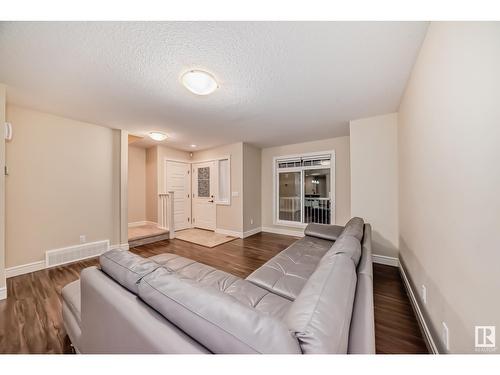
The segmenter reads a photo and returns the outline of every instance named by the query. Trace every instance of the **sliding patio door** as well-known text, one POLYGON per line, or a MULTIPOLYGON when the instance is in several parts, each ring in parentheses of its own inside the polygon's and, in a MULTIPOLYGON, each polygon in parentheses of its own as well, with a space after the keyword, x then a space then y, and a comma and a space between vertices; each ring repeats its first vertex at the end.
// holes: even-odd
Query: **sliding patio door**
POLYGON ((279 220, 284 221, 300 223, 302 222, 302 170, 288 170, 290 171, 279 172, 278 176, 279 196, 279 220))
POLYGON ((277 224, 303 227, 308 223, 332 224, 333 208, 332 191, 333 185, 333 168, 331 162, 332 155, 299 157, 277 160, 275 165, 276 171, 276 212, 275 223, 277 224))

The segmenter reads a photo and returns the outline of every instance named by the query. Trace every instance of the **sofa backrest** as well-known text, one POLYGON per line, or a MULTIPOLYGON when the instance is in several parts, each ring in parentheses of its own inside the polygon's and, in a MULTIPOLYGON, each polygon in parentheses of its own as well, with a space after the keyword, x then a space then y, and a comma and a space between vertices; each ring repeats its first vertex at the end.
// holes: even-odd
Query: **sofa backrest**
POLYGON ((285 318, 286 325, 295 335, 298 340, 303 353, 308 354, 347 354, 350 324, 357 281, 356 268, 351 258, 343 254, 336 254, 329 257, 324 257, 320 262, 317 268, 308 280, 300 293, 291 306, 285 318))
POLYGON ((335 241, 340 235, 343 232, 344 228, 343 226, 325 224, 309 223, 304 230, 304 235, 323 239, 331 241, 335 241))
POLYGON ((364 227, 364 221, 362 218, 356 217, 352 217, 346 224, 343 231, 342 232, 341 236, 348 235, 353 236, 358 239, 357 240, 361 242, 363 237, 364 227))
POLYGON ((350 235, 342 235, 332 246, 328 252, 327 252, 320 261, 320 263, 338 254, 343 254, 348 257, 354 262, 355 266, 357 266, 360 260, 361 256, 361 245, 359 241, 354 237, 350 235))
POLYGON ((142 279, 139 285, 139 297, 174 324, 213 353, 238 353, 242 354, 263 353, 275 354, 280 353, 295 354, 301 352, 297 339, 290 332, 282 320, 263 313, 240 302, 231 296, 215 288, 205 286, 196 281, 181 276, 164 268, 159 268, 142 279))
POLYGON ((131 292, 138 295, 138 285, 143 277, 160 267, 158 263, 149 260, 125 250, 115 249, 103 253, 100 257, 100 262, 101 270, 131 292))
POLYGON ((375 335, 374 312, 373 289, 373 276, 372 257, 371 234, 371 228, 370 224, 364 224, 364 233, 362 241, 362 256, 357 268, 357 284, 349 337, 348 353, 353 354, 375 354, 375 335))

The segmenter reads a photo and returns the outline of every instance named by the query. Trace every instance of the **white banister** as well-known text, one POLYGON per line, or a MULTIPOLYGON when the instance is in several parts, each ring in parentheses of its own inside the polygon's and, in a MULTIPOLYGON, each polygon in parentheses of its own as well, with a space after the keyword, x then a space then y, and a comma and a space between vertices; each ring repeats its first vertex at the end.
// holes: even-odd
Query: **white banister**
POLYGON ((167 193, 162 193, 158 194, 159 204, 159 211, 158 224, 160 228, 169 230, 169 238, 171 239, 175 238, 174 215, 174 191, 170 191, 167 193))

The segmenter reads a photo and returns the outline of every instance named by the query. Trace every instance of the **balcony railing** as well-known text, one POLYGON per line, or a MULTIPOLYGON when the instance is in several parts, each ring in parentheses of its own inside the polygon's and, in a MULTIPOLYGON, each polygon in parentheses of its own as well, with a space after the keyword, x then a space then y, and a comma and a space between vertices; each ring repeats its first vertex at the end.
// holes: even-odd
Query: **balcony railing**
MULTIPOLYGON (((331 224, 331 207, 330 198, 316 198, 306 197, 304 200, 304 223, 310 223, 331 224)), ((301 221, 301 201, 300 197, 280 197, 279 202, 279 220, 299 222, 301 221)))
POLYGON ((331 212, 330 202, 330 198, 304 198, 304 223, 311 223, 330 224, 331 212))

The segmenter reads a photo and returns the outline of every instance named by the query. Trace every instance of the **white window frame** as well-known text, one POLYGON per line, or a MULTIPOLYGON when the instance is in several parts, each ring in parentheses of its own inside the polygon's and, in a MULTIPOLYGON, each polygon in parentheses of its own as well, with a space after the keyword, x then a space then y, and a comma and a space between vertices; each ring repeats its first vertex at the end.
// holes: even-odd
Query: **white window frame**
POLYGON ((308 158, 316 156, 322 156, 329 155, 330 157, 330 212, 330 223, 335 224, 336 201, 335 186, 335 150, 328 151, 276 156, 273 159, 273 224, 282 226, 298 228, 305 228, 308 223, 303 223, 304 219, 304 170, 325 169, 329 167, 321 166, 308 166, 284 168, 279 169, 277 164, 285 159, 308 158), (289 173, 296 172, 301 171, 301 190, 300 194, 301 216, 301 222, 282 220, 279 219, 279 189, 278 178, 280 173, 289 173))
POLYGON ((216 183, 215 204, 219 205, 223 205, 230 206, 231 204, 231 198, 232 194, 231 189, 231 159, 230 154, 229 156, 219 157, 215 159, 216 166, 215 169, 216 179, 216 183), (223 160, 227 160, 228 162, 228 169, 229 167, 228 176, 228 196, 226 200, 220 200, 219 197, 219 191, 220 193, 219 184, 219 163, 223 160))

